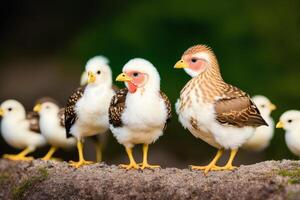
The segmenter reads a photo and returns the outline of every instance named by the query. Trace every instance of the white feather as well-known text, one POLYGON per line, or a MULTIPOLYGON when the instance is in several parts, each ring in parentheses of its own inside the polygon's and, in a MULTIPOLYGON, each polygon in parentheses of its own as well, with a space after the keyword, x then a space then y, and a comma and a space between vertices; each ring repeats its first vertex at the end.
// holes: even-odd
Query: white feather
POLYGON ((271 117, 270 115, 272 110, 270 108, 271 103, 269 99, 263 96, 259 95, 252 97, 253 101, 259 110, 262 116, 266 122, 267 122, 268 126, 261 126, 257 128, 256 129, 253 135, 243 146, 245 149, 253 151, 261 151, 268 147, 272 138, 273 138, 275 125, 274 127, 274 121, 271 117))
POLYGON ((60 119, 58 116, 59 111, 59 107, 56 105, 52 103, 46 102, 41 105, 42 107, 40 113, 39 111, 40 119, 40 127, 42 135, 44 136, 49 144, 56 147, 63 148, 70 148, 75 147, 76 142, 75 138, 67 138, 66 136, 66 132, 65 127, 60 126, 60 119))
MULTIPOLYGON (((199 90, 198 98, 195 94, 193 90, 189 94, 192 102, 190 107, 184 107, 180 110, 179 115, 179 120, 185 128, 187 128, 194 136, 199 138, 203 140, 209 144, 217 148, 234 149, 238 148, 248 140, 252 136, 254 132, 254 128, 250 127, 239 128, 231 126, 223 125, 216 121, 216 117, 215 112, 214 105, 209 103, 199 102, 197 100, 201 100, 202 92, 199 90), (197 130, 192 126, 191 121, 192 117, 196 121, 199 130, 197 130)), ((181 107, 181 101, 179 101, 177 107, 181 107)), ((182 94, 181 97, 182 98, 187 94, 182 94)), ((176 109, 179 110, 179 108, 176 109)))
POLYGON ((280 118, 280 121, 284 124, 284 128, 286 132, 285 137, 286 143, 290 151, 297 156, 300 156, 300 111, 296 110, 292 110, 284 112, 280 118))
POLYGON ((7 143, 15 148, 20 149, 29 148, 32 152, 38 147, 45 146, 46 142, 45 138, 40 134, 30 131, 29 127, 30 125, 29 121, 26 118, 25 110, 23 106, 19 102, 15 100, 7 100, 1 104, 1 108, 6 112, 1 122, 1 130, 2 136, 7 143), (8 112, 8 107, 14 109, 10 112, 8 112))
POLYGON ((165 125, 167 118, 167 109, 164 100, 160 96, 160 78, 158 73, 155 67, 149 62, 143 59, 132 59, 123 67, 123 72, 127 70, 136 70, 143 73, 146 73, 150 76, 144 88, 140 88, 134 93, 128 93, 126 99, 125 103, 126 107, 123 112, 122 118, 123 126, 121 127, 115 128, 111 125, 110 127, 113 134, 116 138, 118 142, 126 147, 132 147, 136 144, 149 144, 155 142, 163 133, 163 129, 165 125))

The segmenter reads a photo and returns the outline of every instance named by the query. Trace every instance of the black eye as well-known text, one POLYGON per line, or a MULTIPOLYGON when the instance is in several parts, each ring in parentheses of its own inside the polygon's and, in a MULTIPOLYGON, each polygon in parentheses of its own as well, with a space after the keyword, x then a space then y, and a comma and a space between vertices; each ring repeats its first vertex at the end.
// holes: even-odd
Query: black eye
POLYGON ((133 75, 135 77, 136 77, 140 74, 138 72, 134 72, 133 75))
POLYGON ((8 108, 8 111, 12 111, 12 108, 8 108))
POLYGON ((100 75, 101 73, 100 69, 99 71, 98 69, 97 74, 100 75))
POLYGON ((50 107, 51 106, 46 106, 46 109, 49 109, 50 107))
POLYGON ((191 60, 193 63, 197 62, 197 59, 196 58, 192 58, 191 60))
POLYGON ((288 120, 288 123, 292 123, 293 120, 289 119, 291 120, 288 120))
POLYGON ((261 104, 261 108, 265 108, 267 106, 263 104, 262 106, 261 104))

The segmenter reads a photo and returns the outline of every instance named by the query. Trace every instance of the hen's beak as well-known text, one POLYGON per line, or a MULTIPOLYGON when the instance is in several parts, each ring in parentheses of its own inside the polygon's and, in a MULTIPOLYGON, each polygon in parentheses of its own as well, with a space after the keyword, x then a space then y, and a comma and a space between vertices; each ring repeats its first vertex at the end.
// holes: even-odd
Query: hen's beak
POLYGON ((269 106, 269 108, 272 112, 273 111, 277 109, 276 105, 275 105, 271 103, 269 106))
POLYGON ((4 111, 1 107, 0 110, 0 117, 4 116, 4 111))
POLYGON ((36 104, 34 107, 33 111, 39 113, 41 110, 41 104, 36 104))
POLYGON ((96 81, 96 77, 94 73, 92 72, 88 72, 88 84, 94 83, 96 81))
POLYGON ((122 81, 123 82, 132 81, 132 78, 128 76, 124 73, 121 73, 121 74, 117 76, 116 81, 122 81))
POLYGON ((281 121, 279 121, 276 126, 276 128, 284 128, 284 123, 281 121))
POLYGON ((183 68, 188 68, 188 64, 183 60, 182 59, 180 60, 175 64, 174 68, 178 69, 183 68))

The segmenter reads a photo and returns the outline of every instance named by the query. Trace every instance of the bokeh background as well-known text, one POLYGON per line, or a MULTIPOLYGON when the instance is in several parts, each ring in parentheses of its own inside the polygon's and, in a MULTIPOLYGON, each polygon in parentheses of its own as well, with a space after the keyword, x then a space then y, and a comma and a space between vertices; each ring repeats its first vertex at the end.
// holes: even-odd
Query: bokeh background
MULTIPOLYGON (((121 70, 123 65, 131 58, 140 57, 148 59, 158 68, 162 78, 161 86, 174 104, 182 87, 190 78, 181 70, 174 70, 173 66, 185 49, 195 44, 206 44, 212 47, 218 58, 225 81, 238 86, 252 95, 262 94, 270 98, 279 108, 272 114, 276 122, 282 112, 289 109, 300 109, 300 1, 295 0, 253 1, 191 1, 173 0, 157 1, 135 0, 119 1, 115 0, 107 1, 92 0, 88 1, 58 1, 16 0, 1 2, 0 15, 0 100, 15 98, 22 102, 28 110, 32 109, 35 99, 44 96, 50 96, 65 104, 66 100, 79 84, 80 76, 88 59, 96 55, 104 55, 108 57, 115 77, 121 70)), ((150 160, 165 167, 185 167, 190 164, 205 164, 217 151, 202 141, 195 138, 179 124, 175 112, 166 132, 150 149, 150 160)), ((241 151, 236 160, 236 164, 248 164, 270 159, 296 158, 286 148, 283 130, 277 130, 269 148, 262 153, 252 153, 241 151)), ((110 164, 118 164, 128 160, 122 146, 109 133, 104 154, 104 161, 110 164)), ((6 144, 1 137, 0 144, 0 154, 18 152, 6 144)), ((77 151, 65 152, 59 152, 66 159, 77 159, 77 151)), ((86 142, 86 153, 89 158, 93 158, 92 142, 86 142)), ((34 155, 38 157, 47 152, 48 148, 38 149, 34 155)), ((141 156, 141 148, 137 146, 134 151, 138 161, 141 156)))

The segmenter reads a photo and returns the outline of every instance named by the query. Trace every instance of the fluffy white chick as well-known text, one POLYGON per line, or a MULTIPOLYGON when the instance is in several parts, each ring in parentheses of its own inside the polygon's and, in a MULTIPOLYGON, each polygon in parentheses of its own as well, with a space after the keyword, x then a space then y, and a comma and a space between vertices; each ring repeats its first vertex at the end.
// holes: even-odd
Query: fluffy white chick
POLYGON ((47 98, 44 102, 40 102, 35 105, 34 110, 34 111, 38 113, 40 117, 39 123, 41 132, 44 137, 45 137, 47 141, 51 146, 50 150, 48 152, 42 159, 45 160, 50 160, 55 152, 60 148, 64 149, 68 149, 72 148, 76 146, 76 140, 74 137, 68 138, 66 136, 66 132, 64 124, 64 109, 60 109, 58 105, 53 101, 52 100, 47 98))
POLYGON ((5 154, 3 157, 12 160, 32 160, 34 157, 27 157, 28 154, 35 151, 37 147, 45 146, 46 142, 45 138, 39 133, 38 116, 31 113, 26 114, 25 109, 21 103, 16 100, 11 99, 3 102, 0 107, 0 116, 2 116, 1 126, 1 130, 2 136, 7 143, 13 147, 19 149, 25 149, 20 153, 15 155, 11 155, 5 154))
POLYGON ((148 164, 148 146, 157 140, 162 135, 167 123, 171 116, 171 105, 166 95, 160 91, 160 77, 158 71, 148 60, 137 58, 129 61, 123 68, 123 72, 118 76, 116 80, 125 82, 126 88, 119 90, 112 100, 109 110, 110 124, 111 124, 110 128, 113 134, 119 143, 124 145, 130 161, 129 165, 119 165, 122 167, 128 169, 132 168, 137 169, 154 168, 160 166, 148 164), (137 144, 143 144, 143 162, 139 167, 132 156, 132 148, 137 144))
POLYGON ((112 73, 110 67, 97 57, 94 57, 89 60, 86 65, 86 70, 88 73, 88 82, 85 86, 78 88, 76 92, 69 98, 67 105, 65 109, 65 122, 66 132, 68 137, 73 136, 77 139, 77 145, 79 156, 79 162, 71 162, 71 165, 75 167, 79 167, 87 164, 91 164, 92 162, 84 160, 83 153, 83 139, 86 137, 105 133, 109 129, 108 110, 110 103, 111 99, 115 93, 112 87, 112 73))
POLYGON ((276 126, 276 128, 282 128, 286 131, 285 136, 285 140, 288 147, 291 152, 297 156, 300 156, 300 111, 298 110, 289 110, 282 114, 279 121, 276 126))
POLYGON ((272 138, 273 138, 275 125, 274 126, 274 121, 271 116, 271 112, 276 109, 276 106, 266 97, 261 95, 257 95, 252 97, 252 99, 255 104, 259 110, 264 120, 267 122, 268 126, 261 126, 257 128, 256 129, 253 136, 243 145, 243 148, 252 151, 261 151, 268 147, 272 138))
MULTIPOLYGON (((88 71, 85 69, 82 73, 80 80, 80 85, 83 86, 87 85, 88 81, 88 71)), ((101 63, 107 65, 109 64, 109 59, 106 57, 102 55, 97 56, 93 57, 94 60, 97 60, 98 63, 101 63)))

